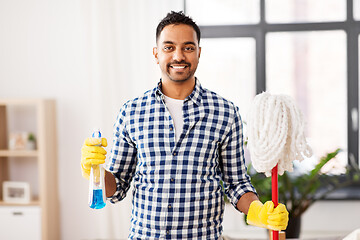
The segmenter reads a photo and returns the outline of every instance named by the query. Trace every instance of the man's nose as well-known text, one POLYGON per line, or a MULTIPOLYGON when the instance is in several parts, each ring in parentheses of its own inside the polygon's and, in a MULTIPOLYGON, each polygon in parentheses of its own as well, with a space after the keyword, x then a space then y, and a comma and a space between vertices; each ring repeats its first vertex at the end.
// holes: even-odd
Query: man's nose
POLYGON ((185 57, 183 52, 182 49, 178 49, 174 52, 173 56, 173 60, 180 62, 180 61, 185 60, 185 57))

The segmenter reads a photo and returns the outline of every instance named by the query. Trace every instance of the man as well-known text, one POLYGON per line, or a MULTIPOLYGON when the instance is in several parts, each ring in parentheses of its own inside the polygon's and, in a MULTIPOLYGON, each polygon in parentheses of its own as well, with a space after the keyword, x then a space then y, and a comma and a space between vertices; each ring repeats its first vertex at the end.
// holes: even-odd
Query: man
MULTIPOLYGON (((288 214, 283 204, 274 209, 271 201, 264 205, 260 202, 247 174, 244 161, 242 124, 238 108, 228 101, 201 86, 199 81, 194 76, 201 53, 199 28, 191 19, 180 12, 170 12, 158 25, 156 35, 157 46, 153 49, 154 56, 161 69, 161 80, 157 87, 126 103, 120 111, 114 127, 114 136, 110 159, 105 177, 107 197, 114 203, 123 199, 133 180, 133 207, 129 239, 221 239, 224 202, 221 181, 223 181, 226 194, 235 208, 248 215, 248 222, 254 225, 276 230, 285 229, 288 221, 288 214)), ((84 177, 88 178, 91 165, 104 163, 106 151, 101 147, 97 147, 99 140, 90 138, 85 141, 82 151, 82 168, 84 177)), ((102 139, 102 145, 106 146, 106 139, 102 139)))

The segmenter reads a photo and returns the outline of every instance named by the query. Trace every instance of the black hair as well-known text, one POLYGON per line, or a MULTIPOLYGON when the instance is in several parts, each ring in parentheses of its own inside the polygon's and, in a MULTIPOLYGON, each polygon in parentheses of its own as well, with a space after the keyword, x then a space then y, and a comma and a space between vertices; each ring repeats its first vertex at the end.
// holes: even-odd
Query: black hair
POLYGON ((185 24, 191 26, 195 31, 198 39, 198 43, 200 43, 200 35, 201 37, 200 29, 197 25, 190 17, 185 15, 182 11, 177 12, 173 11, 169 12, 166 17, 161 20, 156 29, 156 43, 163 29, 167 26, 173 24, 185 24))

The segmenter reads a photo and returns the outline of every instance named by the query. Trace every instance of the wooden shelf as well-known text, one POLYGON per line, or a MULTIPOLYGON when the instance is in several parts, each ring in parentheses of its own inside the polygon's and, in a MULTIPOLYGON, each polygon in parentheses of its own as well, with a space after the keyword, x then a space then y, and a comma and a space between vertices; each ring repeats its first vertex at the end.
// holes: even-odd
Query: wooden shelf
POLYGON ((29 203, 23 204, 25 203, 9 203, 2 201, 0 201, 0 206, 13 206, 17 207, 22 206, 40 206, 40 202, 37 200, 33 201, 32 201, 29 203))
POLYGON ((38 155, 38 151, 36 150, 0 150, 0 157, 37 157, 38 155))
POLYGON ((12 105, 29 106, 35 106, 39 104, 44 100, 40 99, 33 98, 25 99, 1 99, 0 97, 0 107, 1 105, 6 106, 12 105))
MULTIPOLYGON (((31 180, 34 188, 38 190, 37 194, 32 196, 32 201, 26 204, 17 204, 0 201, 0 210, 7 208, 24 208, 28 207, 27 211, 32 207, 39 209, 38 214, 31 215, 16 216, 13 220, 15 225, 21 225, 23 220, 41 226, 35 229, 29 239, 35 239, 33 236, 41 236, 41 238, 36 237, 36 239, 48 240, 60 240, 59 217, 59 205, 57 175, 57 156, 56 105, 55 100, 45 99, 4 99, 0 98, 0 199, 3 200, 2 187, 3 181, 15 181, 19 179, 11 173, 18 167, 28 174, 22 181, 31 180), (36 130, 38 150, 12 150, 8 149, 8 137, 10 128, 8 124, 11 120, 14 128, 18 128, 22 124, 27 124, 36 130), (13 161, 13 158, 26 158, 26 161, 13 161), (28 114, 27 118, 21 118, 23 113, 28 114), (13 121, 18 118, 22 121, 13 121), (31 160, 31 164, 28 163, 27 159, 31 160)), ((11 234, 12 228, 5 230, 1 229, 0 234, 0 239, 8 239, 5 234, 11 234)), ((0 215, 0 222, 4 223, 8 222, 7 216, 0 215)), ((20 240, 26 238, 16 238, 20 240)))

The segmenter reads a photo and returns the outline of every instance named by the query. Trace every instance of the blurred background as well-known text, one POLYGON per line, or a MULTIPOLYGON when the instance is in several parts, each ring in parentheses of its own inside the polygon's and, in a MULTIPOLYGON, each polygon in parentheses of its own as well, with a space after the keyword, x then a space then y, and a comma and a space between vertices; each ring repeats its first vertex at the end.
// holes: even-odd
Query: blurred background
MULTIPOLYGON (((324 171, 332 175, 345 173, 347 165, 359 166, 359 145, 358 122, 359 88, 360 0, 168 0, 61 0, 0 0, 0 99, 54 99, 56 103, 56 118, 57 174, 59 231, 63 240, 84 239, 125 239, 128 233, 132 197, 131 191, 123 202, 95 211, 87 206, 88 182, 82 178, 80 168, 80 150, 85 138, 89 137, 94 128, 100 127, 111 148, 112 129, 116 116, 123 103, 154 87, 160 79, 160 72, 152 54, 152 49, 155 45, 155 30, 158 23, 170 10, 183 11, 194 19, 201 28, 202 36, 200 43, 202 50, 197 76, 203 86, 234 102, 239 107, 246 126, 246 115, 251 102, 256 94, 266 90, 278 94, 288 94, 294 98, 303 112, 306 123, 306 135, 315 155, 301 164, 299 168, 308 169, 326 154, 338 148, 344 149, 324 171)), ((354 187, 343 191, 329 199, 315 203, 302 217, 302 236, 342 236, 359 227, 360 203, 360 188, 354 187)), ((224 219, 224 234, 235 237, 261 238, 266 236, 265 230, 245 226, 242 215, 227 204, 224 219)), ((8 111, 9 131, 27 131, 37 133, 38 126, 27 108, 18 107, 8 111)), ((10 180, 30 182, 33 196, 38 195, 37 168, 20 160, 14 160, 10 167, 10 180)))

